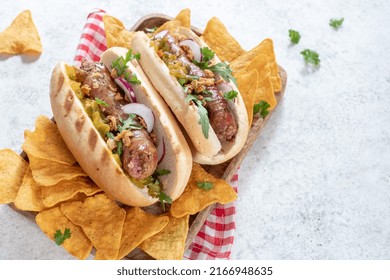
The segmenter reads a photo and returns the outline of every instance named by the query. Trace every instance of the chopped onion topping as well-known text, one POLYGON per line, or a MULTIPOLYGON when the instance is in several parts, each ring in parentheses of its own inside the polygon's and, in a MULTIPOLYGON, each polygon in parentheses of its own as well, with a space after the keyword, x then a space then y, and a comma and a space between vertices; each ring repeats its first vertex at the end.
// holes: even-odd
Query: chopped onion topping
POLYGON ((182 41, 178 44, 181 46, 186 46, 190 48, 194 56, 194 60, 199 61, 200 61, 202 60, 202 56, 201 52, 200 47, 194 40, 190 39, 187 39, 182 41))
POLYGON ((131 104, 127 104, 122 107, 123 112, 127 114, 135 114, 142 118, 145 122, 148 133, 151 133, 154 127, 154 123, 155 121, 153 112, 146 105, 139 103, 129 103, 131 104))
POLYGON ((219 83, 217 86, 218 90, 222 92, 223 93, 228 92, 233 90, 233 88, 230 84, 226 82, 221 82, 223 83, 219 83))
POLYGON ((164 37, 168 32, 168 30, 163 30, 161 31, 155 35, 154 35, 153 39, 160 39, 164 37))
POLYGON ((137 100, 132 87, 131 87, 130 83, 125 80, 125 79, 121 77, 116 77, 115 80, 116 84, 120 86, 124 92, 130 102, 137 102, 137 100))

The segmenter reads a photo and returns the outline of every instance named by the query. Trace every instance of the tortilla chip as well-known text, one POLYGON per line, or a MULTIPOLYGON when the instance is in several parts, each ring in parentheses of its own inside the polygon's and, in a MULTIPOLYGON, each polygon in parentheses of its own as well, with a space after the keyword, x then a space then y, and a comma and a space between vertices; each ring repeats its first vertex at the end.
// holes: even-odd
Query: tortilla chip
POLYGON ((30 10, 25 10, 18 15, 13 21, 10 26, 3 31, 0 35, 0 53, 13 55, 20 54, 27 54, 38 55, 42 53, 42 46, 38 32, 32 18, 30 10))
POLYGON ((192 173, 183 194, 176 200, 172 203, 170 211, 173 216, 178 218, 189 214, 191 215, 199 212, 211 204, 217 203, 225 204, 234 201, 237 197, 237 195, 233 188, 224 180, 218 178, 208 173, 197 163, 193 163, 192 173), (197 186, 202 183, 212 183, 212 188, 208 190, 205 190, 197 186))
POLYGON ((249 72, 243 73, 242 75, 238 75, 236 76, 238 88, 242 97, 244 101, 248 116, 249 126, 253 125, 252 124, 253 116, 253 109, 255 102, 255 96, 256 92, 258 89, 258 74, 257 70, 253 69, 249 72))
POLYGON ((179 12, 179 13, 175 18, 171 20, 166 22, 162 25, 155 31, 153 32, 156 34, 161 31, 163 30, 167 30, 171 31, 174 30, 179 27, 183 27, 190 28, 191 24, 190 23, 190 9, 183 9, 183 10, 179 12))
POLYGON ((169 215, 167 215, 169 218, 169 223, 160 232, 141 243, 139 247, 141 249, 149 255, 154 258, 158 260, 179 260, 183 258, 185 247, 186 239, 188 234, 189 222, 189 215, 180 218, 176 218, 169 215))
POLYGON ((136 32, 127 30, 122 22, 116 18, 109 15, 104 15, 103 18, 104 27, 106 35, 106 40, 107 48, 115 47, 123 47, 129 49, 131 48, 131 41, 135 33, 136 32))
POLYGON ((14 202, 21 184, 23 180, 24 175, 28 167, 28 163, 19 155, 10 149, 2 149, 0 152, 0 204, 5 204, 9 203, 14 202))
POLYGON ((54 236, 57 230, 59 230, 63 233, 67 227, 70 229, 71 236, 63 242, 62 246, 72 255, 79 259, 85 259, 89 256, 92 249, 92 244, 83 231, 82 228, 74 224, 60 211, 59 206, 51 209, 43 211, 37 214, 36 219, 36 223, 47 236, 54 241, 54 236))
POLYGON ((87 177, 87 175, 79 165, 75 165, 71 166, 63 164, 49 160, 44 159, 40 159, 30 155, 29 157, 30 165, 34 179, 39 185, 46 186, 51 186, 57 184, 62 181, 72 180, 77 177, 87 177))
POLYGON ((161 231, 169 222, 169 218, 166 216, 156 216, 145 212, 140 208, 134 207, 126 210, 126 218, 124 224, 121 240, 121 246, 119 252, 118 259, 122 259, 136 248, 140 243, 161 231))
MULTIPOLYGON (((255 104, 257 104, 262 101, 266 101, 270 106, 269 111, 275 108, 277 103, 277 102, 273 89, 273 87, 270 75, 265 75, 267 76, 262 76, 262 79, 259 79, 258 87, 256 91, 255 98, 255 104)), ((268 65, 264 68, 269 68, 268 65)), ((261 77, 260 74, 259 77, 261 77)))
POLYGON ((105 194, 100 194, 90 197, 89 197, 82 202, 78 201, 74 202, 66 202, 60 205, 61 212, 70 220, 75 224, 81 227, 96 249, 95 259, 117 259, 121 243, 121 239, 125 217, 126 217, 126 211, 118 206, 110 197, 105 194))
POLYGON ((44 159, 68 165, 70 166, 76 163, 76 160, 66 145, 55 123, 45 116, 38 116, 35 122, 35 131, 32 132, 27 130, 24 132, 25 141, 22 146, 23 150, 27 153, 28 156, 33 155, 35 158, 44 159))
POLYGON ((218 18, 214 17, 209 20, 203 33, 202 38, 207 44, 216 54, 222 61, 226 61, 230 62, 246 52, 240 45, 230 34, 223 23, 218 19, 218 18))
POLYGON ((95 194, 102 191, 91 179, 83 177, 77 177, 73 179, 68 181, 62 181, 55 185, 42 187, 41 190, 43 202, 46 207, 51 207, 61 202, 72 200, 82 200, 87 197, 95 194))
POLYGON ((29 167, 26 172, 22 183, 19 189, 18 193, 14 202, 15 207, 21 210, 26 211, 41 211, 47 209, 43 202, 41 191, 41 186, 34 181, 31 170, 29 167))
POLYGON ((269 110, 271 110, 276 106, 277 102, 274 92, 272 83, 270 78, 271 72, 269 67, 268 58, 266 55, 259 53, 250 60, 243 62, 240 58, 234 61, 230 65, 235 76, 238 77, 247 75, 248 72, 255 70, 258 72, 258 86, 254 94, 254 105, 262 101, 266 101, 270 106, 269 110))
MULTIPOLYGON (((234 71, 238 72, 254 59, 262 54, 266 55, 271 73, 271 79, 274 92, 280 92, 282 86, 280 77, 278 71, 278 67, 275 56, 274 52, 273 41, 270 39, 265 39, 256 47, 235 59, 230 65, 234 72, 234 71)), ((258 70, 261 79, 260 70, 258 70)))

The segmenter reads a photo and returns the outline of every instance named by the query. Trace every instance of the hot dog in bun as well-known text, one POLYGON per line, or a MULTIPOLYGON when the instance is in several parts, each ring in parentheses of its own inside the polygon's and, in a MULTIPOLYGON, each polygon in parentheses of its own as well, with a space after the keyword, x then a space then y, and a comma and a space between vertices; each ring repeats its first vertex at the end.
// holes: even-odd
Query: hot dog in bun
POLYGON ((81 166, 100 188, 119 202, 134 206, 147 206, 159 201, 168 203, 179 197, 184 190, 191 172, 192 158, 190 149, 174 117, 164 101, 154 89, 138 64, 139 54, 134 54, 126 49, 114 47, 103 52, 100 62, 84 60, 79 67, 58 63, 53 70, 50 85, 50 97, 53 114, 59 130, 69 148, 81 166))
POLYGON ((156 34, 146 34, 142 32, 137 32, 132 41, 132 48, 141 54, 140 65, 156 89, 164 99, 183 127, 187 136, 190 140, 192 146, 194 161, 203 164, 219 164, 232 158, 241 150, 245 143, 248 135, 249 129, 248 119, 245 104, 238 90, 231 70, 227 64, 220 61, 212 50, 190 29, 180 27, 172 31, 164 30, 156 34))

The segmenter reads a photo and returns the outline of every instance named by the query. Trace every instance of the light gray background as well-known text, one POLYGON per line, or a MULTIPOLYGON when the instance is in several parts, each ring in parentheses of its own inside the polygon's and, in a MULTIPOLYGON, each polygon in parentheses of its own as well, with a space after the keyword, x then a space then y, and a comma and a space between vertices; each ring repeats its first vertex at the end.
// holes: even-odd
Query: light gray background
MULTIPOLYGON (((23 141, 23 130, 34 128, 34 119, 41 114, 51 116, 48 92, 49 79, 53 65, 59 61, 72 62, 86 16, 94 8, 101 8, 120 19, 130 28, 141 16, 157 12, 174 16, 183 8, 191 8, 193 25, 203 29, 211 16, 219 17, 234 37, 248 50, 267 37, 273 38, 278 62, 288 72, 288 84, 285 96, 241 167, 237 208, 237 226, 232 254, 232 259, 390 259, 390 6, 388 1, 308 1, 283 1, 279 0, 257 1, 172 1, 80 1, 76 0, 38 1, 20 1, 2 0, 0 12, 0 30, 4 30, 22 9, 30 9, 40 34, 44 49, 40 58, 34 61, 18 56, 0 59, 0 148, 11 148, 18 152, 23 141), (319 52, 322 66, 317 70, 306 67, 299 52, 305 48, 312 48, 319 52), (298 46, 290 46, 288 35, 289 28, 300 31, 302 38, 298 46), (334 31, 328 24, 329 18, 345 17, 345 21, 340 31, 334 31)), ((0 259, 71 259, 70 255, 47 239, 35 224, 6 206, 0 205, 0 259)))

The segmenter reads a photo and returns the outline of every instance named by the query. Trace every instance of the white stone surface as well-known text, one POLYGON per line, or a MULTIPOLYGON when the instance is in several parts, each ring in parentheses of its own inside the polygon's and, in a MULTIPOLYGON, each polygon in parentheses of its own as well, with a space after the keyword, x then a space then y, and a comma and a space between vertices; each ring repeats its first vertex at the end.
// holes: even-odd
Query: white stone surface
MULTIPOLYGON (((174 16, 182 9, 188 7, 192 9, 192 25, 203 28, 211 16, 219 17, 244 48, 249 50, 266 37, 274 39, 277 60, 288 72, 288 84, 285 97, 243 163, 239 173, 240 181, 237 205, 237 226, 232 259, 390 259, 390 23, 390 5, 386 0, 335 1, 284 1, 278 0, 256 1, 122 1, 79 1, 75 0, 39 1, 20 1, 2 0, 0 12, 0 30, 4 30, 20 11, 30 9, 41 36, 44 50, 40 58, 33 60, 18 56, 8 57, 0 56, 0 148, 11 148, 19 153, 25 129, 33 129, 35 118, 41 114, 51 116, 48 92, 50 74, 55 63, 61 61, 72 62, 79 37, 87 15, 93 8, 100 8, 117 17, 130 27, 142 16, 158 12, 174 16), (306 47, 319 51, 322 67, 314 71, 305 65, 299 52, 306 47), (291 27, 301 32, 302 38, 298 46, 289 45, 288 31, 291 27), (336 32, 328 24, 329 18, 345 17, 343 27, 336 32)), ((53 245, 33 222, 4 205, 0 205, 0 259, 72 259, 63 249, 53 245)))

